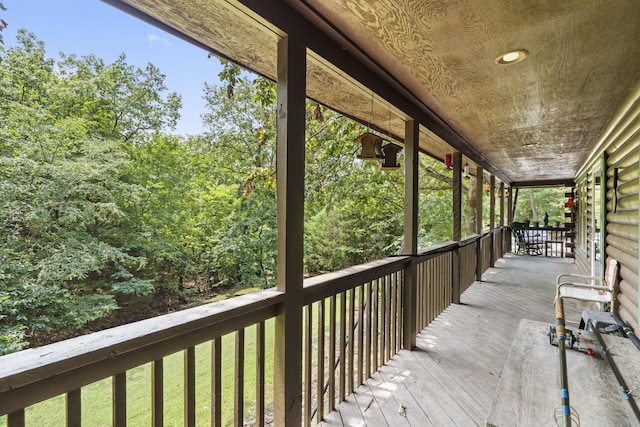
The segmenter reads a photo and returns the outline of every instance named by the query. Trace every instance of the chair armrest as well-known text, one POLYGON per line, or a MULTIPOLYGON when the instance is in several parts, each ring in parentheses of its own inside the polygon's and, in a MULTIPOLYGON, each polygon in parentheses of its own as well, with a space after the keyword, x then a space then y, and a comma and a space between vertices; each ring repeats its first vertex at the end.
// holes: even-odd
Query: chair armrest
POLYGON ((556 283, 558 286, 560 283, 561 278, 566 277, 572 278, 576 278, 588 280, 593 280, 598 281, 604 284, 604 278, 599 276, 593 276, 576 274, 566 273, 562 273, 564 274, 560 274, 557 278, 556 283))
POLYGON ((557 284, 556 297, 560 297, 560 289, 563 287, 572 287, 586 289, 593 289, 602 292, 609 293, 613 293, 613 290, 605 286, 585 284, 586 283, 580 283, 565 282, 557 284))

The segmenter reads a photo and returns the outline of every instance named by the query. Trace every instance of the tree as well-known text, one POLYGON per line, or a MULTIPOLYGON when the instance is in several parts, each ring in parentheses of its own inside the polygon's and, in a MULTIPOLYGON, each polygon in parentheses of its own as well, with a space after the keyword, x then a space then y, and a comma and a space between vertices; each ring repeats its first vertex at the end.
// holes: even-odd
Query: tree
MULTIPOLYGON (((0 45, 4 43, 3 39, 2 34, 1 34, 3 30, 7 28, 8 24, 5 20, 0 18, 0 45)), ((0 2, 0 10, 2 11, 6 11, 6 9, 3 4, 4 3, 0 2)))
POLYGON ((175 121, 179 97, 170 95, 166 103, 154 91, 163 89, 162 78, 152 66, 145 71, 136 70, 124 64, 124 56, 106 68, 96 57, 65 57, 57 62, 45 57, 44 44, 32 34, 21 29, 16 47, 0 51, 0 122, 4 124, 0 129, 0 225, 5 232, 1 238, 2 252, 0 271, 4 279, 0 295, 0 315, 3 319, 3 337, 12 336, 35 342, 54 333, 63 337, 92 319, 98 318, 115 309, 119 299, 150 294, 154 289, 152 280, 142 274, 150 251, 144 247, 145 239, 131 239, 141 228, 134 207, 146 196, 145 188, 124 179, 131 162, 131 141, 141 142, 175 121))
POLYGON ((275 187, 276 183, 275 158, 275 86, 261 77, 251 81, 246 77, 238 77, 236 72, 228 71, 231 80, 226 87, 204 85, 208 111, 202 118, 208 129, 204 137, 205 148, 211 161, 210 176, 216 185, 235 189, 235 196, 238 201, 222 222, 226 227, 213 230, 204 248, 214 281, 219 284, 239 283, 269 287, 275 285, 276 241, 277 236, 275 187))

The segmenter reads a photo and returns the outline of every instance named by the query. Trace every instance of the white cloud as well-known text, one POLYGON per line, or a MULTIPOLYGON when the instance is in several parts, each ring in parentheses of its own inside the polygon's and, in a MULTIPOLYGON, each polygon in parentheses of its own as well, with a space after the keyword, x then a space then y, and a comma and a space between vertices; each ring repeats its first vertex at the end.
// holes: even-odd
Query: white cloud
POLYGON ((152 44, 156 44, 159 43, 164 45, 165 46, 170 46, 170 42, 166 39, 156 34, 149 33, 147 36, 147 41, 152 44))

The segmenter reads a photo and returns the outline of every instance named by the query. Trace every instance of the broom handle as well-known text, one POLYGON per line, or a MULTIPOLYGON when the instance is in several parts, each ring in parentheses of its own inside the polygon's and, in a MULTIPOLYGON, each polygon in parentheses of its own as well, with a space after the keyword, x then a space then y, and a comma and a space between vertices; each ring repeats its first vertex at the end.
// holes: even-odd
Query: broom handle
POLYGON ((565 330, 564 309, 562 297, 558 297, 556 300, 556 319, 555 324, 558 341, 561 381, 561 403, 563 427, 571 427, 571 416, 569 400, 568 380, 566 359, 565 344, 566 333, 565 330))

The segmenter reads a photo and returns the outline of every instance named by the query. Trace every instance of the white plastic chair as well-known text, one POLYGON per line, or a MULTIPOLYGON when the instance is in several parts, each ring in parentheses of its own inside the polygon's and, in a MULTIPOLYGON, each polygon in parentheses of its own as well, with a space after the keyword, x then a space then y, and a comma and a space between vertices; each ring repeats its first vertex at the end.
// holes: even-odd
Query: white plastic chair
POLYGON ((614 303, 616 295, 616 288, 619 265, 618 261, 612 258, 608 258, 605 265, 605 270, 604 277, 600 277, 565 273, 557 276, 556 293, 556 298, 562 298, 575 299, 585 301, 591 301, 601 303, 610 303, 610 311, 614 312, 614 303), (586 283, 573 282, 574 279, 590 280, 592 284, 586 283))

